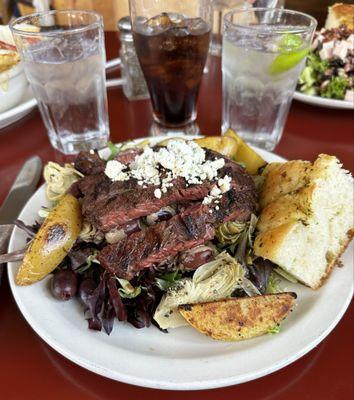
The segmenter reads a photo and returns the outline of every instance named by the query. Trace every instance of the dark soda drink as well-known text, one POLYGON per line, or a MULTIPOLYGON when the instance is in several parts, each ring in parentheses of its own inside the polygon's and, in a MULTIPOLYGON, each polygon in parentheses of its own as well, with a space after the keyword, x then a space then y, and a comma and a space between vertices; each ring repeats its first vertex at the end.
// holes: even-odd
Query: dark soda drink
POLYGON ((136 50, 149 90, 153 108, 155 121, 167 127, 176 127, 183 126, 194 121, 196 116, 196 101, 199 87, 209 48, 210 34, 210 25, 201 18, 188 18, 179 14, 163 13, 147 20, 136 20, 133 29, 134 41, 136 50))

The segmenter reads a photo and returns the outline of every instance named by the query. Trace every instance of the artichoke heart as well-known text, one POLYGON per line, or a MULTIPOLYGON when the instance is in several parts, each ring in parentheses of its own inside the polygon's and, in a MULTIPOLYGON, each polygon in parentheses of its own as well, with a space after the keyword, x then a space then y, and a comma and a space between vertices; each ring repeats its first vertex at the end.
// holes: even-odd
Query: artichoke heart
POLYGON ((225 244, 230 244, 237 243, 242 233, 245 229, 247 226, 247 224, 243 222, 232 221, 228 221, 228 222, 222 224, 217 228, 216 232, 216 236, 220 243, 225 244))
POLYGON ((173 328, 188 325, 187 321, 183 318, 177 309, 179 305, 186 304, 192 304, 228 298, 237 287, 240 287, 244 274, 244 270, 240 264, 232 257, 228 253, 224 252, 218 255, 214 260, 199 267, 195 272, 192 278, 183 278, 170 287, 161 300, 154 314, 154 319, 162 329, 173 328))
POLYGON ((44 173, 43 171, 44 178, 47 184, 46 193, 48 200, 53 201, 57 201, 64 197, 67 191, 72 184, 84 176, 84 175, 75 169, 72 164, 67 164, 63 167, 58 164, 54 162, 49 162, 44 168, 44 173))

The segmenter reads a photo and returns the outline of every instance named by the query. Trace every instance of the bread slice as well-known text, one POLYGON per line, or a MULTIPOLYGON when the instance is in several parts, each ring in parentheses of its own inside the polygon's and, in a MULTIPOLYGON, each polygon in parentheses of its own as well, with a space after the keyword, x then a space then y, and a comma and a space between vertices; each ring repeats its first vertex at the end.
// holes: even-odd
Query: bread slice
POLYGON ((270 260, 305 284, 314 289, 320 287, 349 243, 354 233, 353 210, 353 180, 350 174, 344 170, 336 157, 327 155, 321 154, 313 164, 303 161, 292 161, 282 164, 278 163, 267 166, 264 172, 266 178, 260 198, 262 208, 257 227, 257 234, 255 239, 254 248, 255 255, 270 260))
POLYGON ((251 338, 262 335, 278 328, 281 321, 285 319, 294 306, 296 297, 296 293, 286 292, 287 293, 271 294, 251 297, 235 298, 230 298, 207 303, 191 304, 181 305, 178 309, 182 316, 196 329, 200 332, 209 336, 216 340, 233 341, 237 341, 251 338))
POLYGON ((328 8, 328 13, 327 18, 325 24, 326 29, 336 28, 343 24, 347 26, 350 29, 354 29, 354 5, 350 4, 337 3, 328 8))

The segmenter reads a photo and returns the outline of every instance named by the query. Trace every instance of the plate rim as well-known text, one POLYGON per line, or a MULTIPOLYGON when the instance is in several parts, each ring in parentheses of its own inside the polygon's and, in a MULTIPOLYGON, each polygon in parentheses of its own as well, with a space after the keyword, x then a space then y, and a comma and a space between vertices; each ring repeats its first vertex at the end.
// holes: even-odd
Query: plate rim
MULTIPOLYGON (((21 102, 15 106, 1 113, 0 114, 0 129, 4 128, 11 125, 19 120, 30 112, 37 104, 35 97, 31 97, 26 100, 21 102)), ((25 93, 23 97, 31 95, 31 91, 29 86, 28 86, 25 93)))
MULTIPOLYGON (((353 282, 347 297, 343 303, 340 311, 323 332, 298 351, 280 362, 272 364, 254 371, 229 377, 219 378, 212 380, 202 380, 184 383, 164 380, 148 379, 145 377, 133 376, 116 370, 112 370, 96 363, 88 362, 85 357, 78 355, 72 350, 60 346, 50 337, 42 327, 32 320, 31 313, 27 313, 26 309, 23 305, 13 278, 13 274, 8 273, 8 277, 12 294, 21 313, 27 322, 37 335, 48 345, 60 354, 74 363, 96 374, 118 381, 143 387, 167 390, 198 390, 219 388, 243 383, 257 379, 279 370, 294 362, 306 354, 319 344, 335 327, 339 322, 347 310, 353 296, 353 282)), ((21 216, 27 206, 37 194, 38 191, 43 190, 45 184, 42 184, 34 193, 23 208, 19 216, 21 216)), ((286 159, 274 153, 253 147, 262 154, 271 154, 272 157, 276 157, 279 161, 286 159)), ((12 250, 18 229, 19 228, 15 228, 11 235, 9 243, 9 249, 12 250)), ((9 263, 9 268, 12 269, 15 263, 9 263)), ((144 137, 137 140, 144 140, 144 137)))
POLYGON ((335 109, 350 110, 354 110, 354 104, 348 101, 336 99, 331 99, 313 95, 309 95, 296 90, 293 97, 296 100, 308 104, 316 106, 335 109))

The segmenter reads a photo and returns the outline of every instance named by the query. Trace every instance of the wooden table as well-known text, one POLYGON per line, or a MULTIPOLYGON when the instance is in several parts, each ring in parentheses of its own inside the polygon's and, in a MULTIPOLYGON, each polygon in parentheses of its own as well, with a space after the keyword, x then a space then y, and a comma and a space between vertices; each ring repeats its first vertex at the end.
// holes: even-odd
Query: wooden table
MULTIPOLYGON (((169 392, 140 388, 109 380, 82 369, 64 358, 46 345, 32 330, 20 313, 13 299, 6 278, 0 290, 0 398, 8 400, 49 400, 148 399, 193 399, 214 400, 218 399, 275 400, 309 399, 342 400, 351 399, 353 394, 353 303, 333 332, 317 347, 304 357, 287 367, 266 377, 240 385, 222 389, 196 392, 169 392)), ((351 112, 318 108, 294 102, 290 111, 283 138, 275 152, 290 159, 302 158, 312 160, 321 152, 337 155, 346 168, 353 171, 353 144, 354 122, 351 112)), ((38 111, 33 111, 30 115, 13 125, 0 131, 0 202, 2 202, 25 159, 36 153, 45 161, 55 159, 62 162, 64 158, 51 148, 38 111)), ((148 101, 128 102, 119 88, 108 93, 111 134, 112 140, 116 142, 130 138, 146 136, 151 122, 151 111, 148 101)), ((210 63, 209 74, 204 76, 199 101, 198 119, 202 132, 206 134, 218 134, 220 130, 221 108, 220 61, 213 59, 210 63)), ((108 33, 107 38, 108 58, 117 57, 118 41, 115 33, 108 33)))

